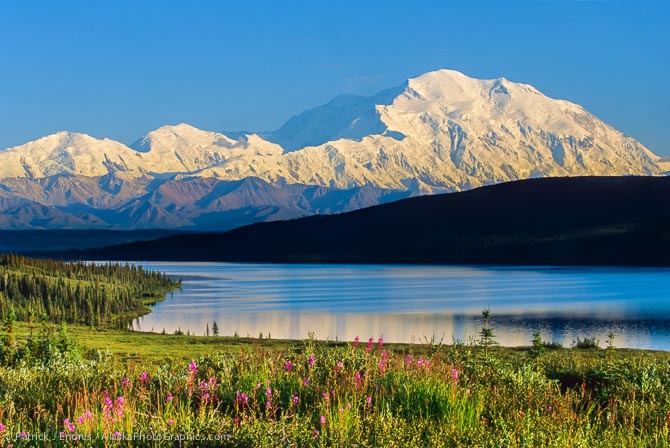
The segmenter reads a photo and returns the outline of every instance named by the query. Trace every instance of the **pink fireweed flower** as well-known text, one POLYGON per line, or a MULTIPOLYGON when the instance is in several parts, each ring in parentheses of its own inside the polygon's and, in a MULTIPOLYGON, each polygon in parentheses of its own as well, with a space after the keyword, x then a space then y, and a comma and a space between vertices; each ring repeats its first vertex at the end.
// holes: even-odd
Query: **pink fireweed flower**
POLYGON ((360 383, 361 381, 362 383, 362 377, 360 372, 357 372, 354 377, 356 381, 360 383))
POLYGON ((378 348, 381 348, 383 346, 384 340, 381 336, 378 340, 378 348))
POLYGON ((210 396, 211 397, 209 393, 204 393, 202 397, 202 400, 205 401, 209 400, 210 396))
POLYGON ((359 342, 360 341, 358 336, 356 336, 354 340, 353 347, 354 349, 358 346, 359 342))
POLYGON ((192 372, 196 372, 197 370, 197 365, 194 360, 189 365, 189 370, 192 372))
POLYGON ((113 440, 120 440, 121 438, 121 433, 119 431, 115 431, 112 436, 113 440))
POLYGON ((0 434, 4 433, 6 430, 6 425, 5 425, 1 423, 0 424, 0 434))
POLYGON ((69 419, 64 419, 63 424, 67 431, 72 432, 76 430, 75 425, 71 423, 69 419))
POLYGON ((142 383, 146 383, 148 379, 148 376, 146 371, 144 371, 140 376, 140 380, 142 383))
POLYGON ((77 420, 79 424, 82 424, 88 420, 93 420, 93 418, 92 414, 90 410, 86 410, 80 417, 79 416, 77 420))
POLYGON ((319 431, 315 429, 312 431, 312 435, 316 438, 320 437, 319 436, 319 431))
POLYGON ((309 386, 309 378, 304 378, 303 381, 304 386, 309 386))
POLYGON ((265 403, 266 408, 271 408, 272 404, 271 406, 271 401, 270 403, 269 401, 265 403))
POLYGON ((22 438, 20 439, 26 440, 28 437, 28 433, 25 431, 21 431, 19 434, 19 436, 22 438))
POLYGON ((240 404, 244 405, 248 403, 248 398, 247 394, 237 391, 236 396, 236 401, 240 404))
POLYGON ((408 354, 406 357, 406 362, 407 366, 410 366, 412 363, 413 359, 412 355, 408 354))
POLYGON ((338 371, 343 368, 343 363, 342 361, 338 361, 336 367, 336 371, 338 371))
POLYGON ((130 387, 130 380, 128 377, 124 377, 121 382, 121 385, 123 389, 126 389, 130 387))
POLYGON ((368 343, 366 347, 366 352, 370 352, 373 346, 374 342, 374 338, 370 337, 372 338, 369 338, 368 343))
POLYGON ((457 382, 459 378, 458 370, 457 369, 453 369, 451 370, 452 376, 452 380, 455 382, 457 382))
POLYGON ((308 359, 308 364, 310 368, 313 368, 315 363, 315 359, 314 356, 309 356, 308 359))
POLYGON ((321 425, 325 425, 326 424, 326 420, 325 416, 321 415, 323 416, 320 416, 320 423, 321 425))
POLYGON ((267 389, 266 387, 266 397, 268 398, 272 398, 273 394, 272 395, 272 390, 269 386, 267 389))
POLYGON ((174 420, 173 419, 169 419, 171 420, 167 420, 169 421, 167 422, 168 426, 172 426, 174 424, 174 420))
POLYGON ((378 364, 379 368, 379 369, 381 372, 385 372, 386 368, 386 365, 384 360, 380 360, 378 364))
POLYGON ((419 368, 422 368, 426 370, 429 370, 430 366, 430 360, 419 357, 418 361, 417 359, 417 364, 419 368))
POLYGON ((324 401, 328 402, 330 400, 330 396, 327 392, 323 392, 325 393, 322 393, 322 398, 323 396, 324 401))
POLYGON ((367 397, 366 398, 367 406, 371 406, 372 402, 372 398, 373 397, 369 396, 367 397))
POLYGON ((166 404, 167 403, 172 401, 173 399, 173 397, 171 393, 169 391, 168 394, 165 399, 166 404))
POLYGON ((349 401, 347 404, 347 409, 351 409, 352 407, 352 405, 349 401))
POLYGON ((299 398, 298 395, 294 394, 292 394, 291 399, 291 403, 295 406, 297 406, 299 402, 299 398))
POLYGON ((289 360, 284 363, 284 369, 287 371, 292 371, 293 369, 293 364, 291 360, 289 360))

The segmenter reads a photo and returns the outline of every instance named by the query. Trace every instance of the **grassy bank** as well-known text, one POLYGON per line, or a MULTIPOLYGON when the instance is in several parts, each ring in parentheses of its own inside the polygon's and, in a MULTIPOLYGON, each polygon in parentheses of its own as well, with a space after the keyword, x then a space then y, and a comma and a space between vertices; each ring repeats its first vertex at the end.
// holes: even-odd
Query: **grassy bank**
MULTIPOLYGON (((668 446, 670 417, 670 353, 614 349, 566 349, 485 347, 480 346, 388 345, 379 340, 350 343, 161 335, 111 331, 97 332, 85 327, 72 327, 67 331, 72 343, 50 353, 50 357, 0 369, 0 421, 5 446, 330 446, 452 446, 607 447, 668 446)), ((26 337, 26 325, 18 328, 19 346, 26 337)))

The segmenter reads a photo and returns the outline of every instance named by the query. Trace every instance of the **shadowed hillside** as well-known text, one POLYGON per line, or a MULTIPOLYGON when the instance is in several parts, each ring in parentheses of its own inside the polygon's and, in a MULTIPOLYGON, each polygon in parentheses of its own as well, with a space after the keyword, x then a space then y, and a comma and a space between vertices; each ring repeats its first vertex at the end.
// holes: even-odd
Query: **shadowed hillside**
POLYGON ((310 217, 288 221, 255 224, 220 234, 194 234, 173 236, 153 241, 128 244, 92 251, 66 254, 85 258, 143 260, 253 261, 273 262, 503 264, 562 265, 670 265, 670 177, 579 177, 524 180, 476 189, 466 192, 413 198, 338 215, 310 217))

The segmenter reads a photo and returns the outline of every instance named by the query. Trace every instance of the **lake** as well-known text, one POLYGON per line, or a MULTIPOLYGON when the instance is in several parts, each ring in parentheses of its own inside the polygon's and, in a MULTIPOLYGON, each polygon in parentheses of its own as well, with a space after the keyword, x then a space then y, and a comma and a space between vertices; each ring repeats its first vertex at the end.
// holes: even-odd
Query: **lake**
POLYGON ((217 263, 152 262, 141 266, 183 279, 182 290, 169 294, 166 300, 152 307, 152 312, 133 323, 134 330, 173 333, 176 329, 201 335, 216 321, 221 335, 231 335, 296 339, 306 338, 312 332, 317 339, 347 340, 383 337, 388 342, 462 341, 467 343, 476 339, 482 325, 481 310, 489 306, 497 342, 507 346, 530 345, 533 332, 540 330, 543 340, 558 342, 569 347, 576 338, 595 337, 603 348, 609 332, 615 333, 614 346, 670 350, 670 269, 618 268, 444 266, 388 265, 308 265, 217 263))

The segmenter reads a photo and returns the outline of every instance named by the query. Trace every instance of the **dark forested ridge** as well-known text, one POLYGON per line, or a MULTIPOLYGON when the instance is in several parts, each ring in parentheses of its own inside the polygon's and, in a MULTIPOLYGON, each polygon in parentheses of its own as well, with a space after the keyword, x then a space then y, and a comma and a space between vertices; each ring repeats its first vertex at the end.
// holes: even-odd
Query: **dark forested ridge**
POLYGON ((5 319, 11 312, 17 320, 47 319, 52 322, 67 322, 98 327, 103 326, 118 326, 128 318, 148 311, 146 304, 162 299, 165 294, 179 284, 163 274, 145 270, 140 266, 116 263, 96 264, 78 262, 72 263, 43 259, 34 259, 12 254, 0 255, 0 318, 5 319))
POLYGON ((670 177, 629 177, 589 177, 533 179, 494 185, 460 193, 418 197, 338 215, 308 217, 295 220, 255 224, 220 234, 196 234, 173 236, 153 241, 132 243, 86 252, 69 252, 63 256, 102 259, 200 261, 228 261, 320 263, 400 263, 588 265, 670 266, 670 177))

